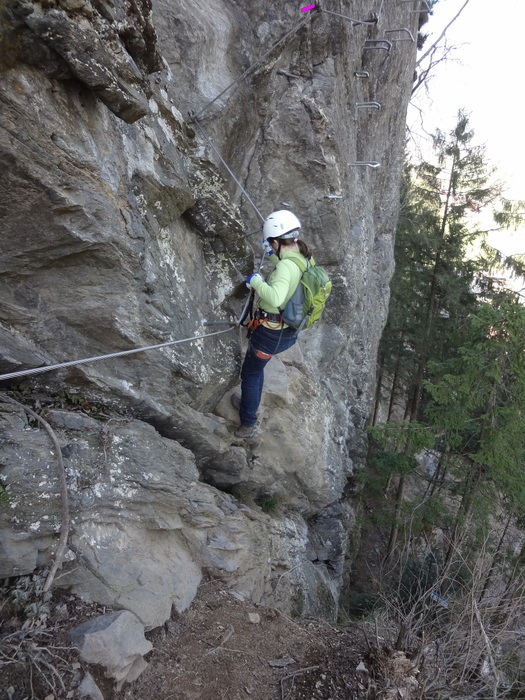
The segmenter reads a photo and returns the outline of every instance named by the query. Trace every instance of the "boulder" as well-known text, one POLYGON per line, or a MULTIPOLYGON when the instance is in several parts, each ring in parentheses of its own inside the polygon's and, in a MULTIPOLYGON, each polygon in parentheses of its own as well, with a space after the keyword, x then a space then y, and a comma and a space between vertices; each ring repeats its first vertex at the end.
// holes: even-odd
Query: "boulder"
POLYGON ((136 616, 128 611, 119 611, 100 616, 84 623, 75 628, 71 632, 71 642, 78 650, 82 659, 88 663, 103 666, 106 676, 115 680, 117 689, 121 688, 124 683, 135 681, 148 665, 143 656, 153 648, 151 643, 144 636, 144 628, 136 616))

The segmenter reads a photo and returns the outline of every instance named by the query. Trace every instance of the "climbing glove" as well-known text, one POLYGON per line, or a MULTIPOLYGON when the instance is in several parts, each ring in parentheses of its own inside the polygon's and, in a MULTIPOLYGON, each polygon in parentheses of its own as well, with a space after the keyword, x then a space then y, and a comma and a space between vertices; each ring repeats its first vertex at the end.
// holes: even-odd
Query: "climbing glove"
POLYGON ((269 242, 267 239, 263 239, 262 243, 264 251, 268 257, 273 255, 274 251, 269 242))
POLYGON ((256 278, 263 279, 260 277, 262 276, 257 273, 253 273, 247 278, 245 282, 247 287, 250 289, 252 288, 251 284, 254 278, 256 278))

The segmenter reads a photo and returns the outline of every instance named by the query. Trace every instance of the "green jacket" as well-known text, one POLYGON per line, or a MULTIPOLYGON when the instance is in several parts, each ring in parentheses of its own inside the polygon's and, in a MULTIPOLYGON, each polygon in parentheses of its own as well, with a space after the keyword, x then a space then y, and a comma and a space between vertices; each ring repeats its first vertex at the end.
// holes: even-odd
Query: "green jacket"
POLYGON ((270 313, 278 314, 294 293, 301 279, 302 271, 292 259, 296 259, 306 269, 307 262, 303 255, 297 250, 283 250, 280 259, 275 255, 270 256, 270 262, 275 266, 267 283, 261 278, 256 278, 252 281, 251 285, 259 297, 259 308, 270 313))

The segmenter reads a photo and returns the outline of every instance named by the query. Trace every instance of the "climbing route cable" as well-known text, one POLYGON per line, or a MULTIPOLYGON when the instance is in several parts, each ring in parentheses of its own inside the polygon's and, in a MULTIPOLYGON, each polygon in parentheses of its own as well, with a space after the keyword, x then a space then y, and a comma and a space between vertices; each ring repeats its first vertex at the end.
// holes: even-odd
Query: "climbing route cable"
POLYGON ((264 218, 252 199, 219 152, 214 145, 199 122, 195 121, 195 125, 202 136, 217 156, 228 172, 239 188, 243 193, 254 209, 260 219, 264 222, 264 218))
POLYGON ((381 0, 380 8, 379 9, 377 13, 377 15, 378 19, 379 19, 382 13, 385 1, 386 0, 381 0))
MULTIPOLYGON (((70 361, 8 373, 0 375, 0 381, 4 381, 34 375, 65 368, 113 358, 126 356, 146 351, 168 347, 226 333, 240 326, 247 315, 249 306, 254 294, 250 294, 236 322, 221 321, 220 324, 227 323, 231 326, 226 329, 196 336, 143 347, 70 361)), ((193 121, 204 139, 217 156, 231 177, 250 203, 261 220, 264 221, 264 217, 248 193, 217 149, 197 119, 203 112, 225 92, 225 91, 202 109, 199 114, 193 117, 193 121)), ((303 21, 283 37, 260 59, 259 63, 278 45, 287 38, 307 20, 303 21)), ((246 76, 257 64, 253 64, 236 82, 246 76)), ((265 258, 264 251, 257 269, 261 270, 265 258)), ((233 82, 227 89, 233 85, 233 82)))
MULTIPOLYGON (((246 190, 235 175, 225 160, 215 146, 199 121, 195 120, 194 123, 201 135, 217 156, 229 174, 252 206, 263 223, 265 219, 246 190)), ((253 301, 254 294, 252 290, 244 305, 237 321, 237 325, 242 325, 248 314, 250 305, 253 301)), ((261 271, 264 261, 265 255, 264 250, 256 272, 261 271)), ((207 325, 213 325, 210 321, 207 325)), ((220 325, 225 322, 219 321, 220 325)), ((251 232, 256 233, 257 231, 251 232)))
POLYGON ((0 380, 7 380, 25 376, 38 374, 50 371, 107 359, 135 354, 141 352, 172 346, 226 333, 237 327, 236 323, 232 322, 231 327, 227 329, 173 341, 168 341, 163 343, 122 351, 65 362, 0 375, 0 380))
POLYGON ((288 32, 271 46, 256 62, 251 65, 236 79, 231 83, 220 93, 194 115, 190 115, 189 121, 192 122, 197 120, 218 100, 233 87, 242 81, 270 55, 275 48, 287 40, 291 36, 297 32, 303 25, 310 21, 309 15, 307 15, 288 32))
POLYGON ((336 16, 350 21, 355 25, 372 25, 377 24, 378 19, 376 18, 369 20, 358 20, 345 15, 340 14, 336 12, 330 11, 323 8, 320 10, 325 14, 336 16))

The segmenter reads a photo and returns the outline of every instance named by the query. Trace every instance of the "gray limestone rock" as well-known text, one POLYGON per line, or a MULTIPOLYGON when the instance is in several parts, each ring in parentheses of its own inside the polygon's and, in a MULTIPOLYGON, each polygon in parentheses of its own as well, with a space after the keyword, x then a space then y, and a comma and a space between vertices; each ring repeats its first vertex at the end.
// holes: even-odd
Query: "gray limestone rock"
POLYGON ((151 643, 144 636, 144 628, 136 616, 127 610, 107 614, 88 621, 75 628, 71 632, 71 642, 78 650, 82 659, 88 663, 102 666, 105 670, 106 676, 115 680, 117 689, 121 688, 124 683, 135 681, 148 665, 142 657, 153 648, 151 643))
POLYGON ((102 693, 93 678, 89 672, 84 675, 80 684, 78 688, 78 692, 81 697, 85 697, 91 700, 104 700, 102 693))
MULTIPOLYGON (((169 618, 173 607, 179 611, 185 610, 193 599, 204 572, 211 571, 227 583, 235 581, 250 598, 260 602, 265 586, 259 575, 267 568, 270 541, 263 516, 251 512, 232 498, 201 482, 192 454, 176 442, 162 437, 147 423, 117 419, 104 424, 85 417, 84 431, 78 432, 78 412, 47 410, 60 443, 68 480, 71 520, 68 555, 58 583, 69 588, 86 599, 133 611, 148 628, 156 627, 169 618)), ((0 577, 29 573, 39 565, 49 563, 60 522, 60 509, 57 467, 47 433, 43 430, 30 428, 17 408, 0 405, 0 431, 3 441, 3 459, 0 474, 4 497, 0 499, 0 577)))
MULTIPOLYGON (((131 59, 112 65, 112 56, 95 30, 84 28, 68 17, 66 13, 58 10, 52 10, 45 13, 34 12, 25 19, 26 24, 34 31, 36 35, 48 43, 65 61, 74 76, 86 85, 118 116, 131 124, 148 113, 147 99, 140 84, 142 75, 131 59)), ((72 10, 79 8, 67 7, 72 10)))

